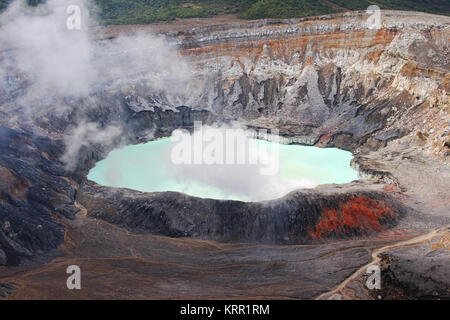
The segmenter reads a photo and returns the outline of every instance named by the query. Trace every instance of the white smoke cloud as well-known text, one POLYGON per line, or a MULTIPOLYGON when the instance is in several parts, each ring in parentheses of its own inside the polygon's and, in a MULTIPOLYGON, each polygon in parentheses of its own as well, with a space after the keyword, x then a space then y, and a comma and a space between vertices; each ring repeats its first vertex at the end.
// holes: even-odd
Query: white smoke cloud
MULTIPOLYGON (((90 17, 88 7, 93 4, 85 0, 47 0, 45 4, 34 7, 25 6, 25 1, 15 0, 0 17, 0 81, 6 84, 0 90, 0 98, 20 91, 23 93, 11 103, 3 105, 3 109, 8 112, 10 121, 32 121, 38 116, 45 116, 49 114, 60 116, 70 111, 57 100, 62 97, 82 98, 102 88, 114 88, 140 81, 145 81, 149 88, 148 93, 157 95, 162 93, 166 96, 181 96, 185 94, 191 75, 188 64, 179 56, 174 45, 169 44, 164 38, 149 34, 141 34, 109 40, 95 40, 90 30, 97 23, 90 17), (67 20, 72 18, 74 11, 68 12, 67 8, 74 5, 80 7, 81 30, 70 30, 67 26, 67 20)), ((63 159, 70 168, 77 160, 77 153, 83 144, 95 142, 111 142, 114 136, 102 133, 101 129, 94 124, 81 122, 75 133, 66 137, 67 151, 63 159), (96 133, 96 138, 88 135, 96 133), (78 140, 86 137, 84 141, 78 140)), ((112 133, 108 128, 104 133, 112 133)))
POLYGON ((290 180, 282 179, 278 170, 271 170, 274 168, 278 169, 280 160, 276 143, 255 146, 256 141, 252 137, 245 129, 237 124, 230 126, 203 126, 201 131, 195 131, 191 134, 187 132, 174 132, 173 136, 178 142, 173 145, 166 160, 169 167, 170 176, 187 185, 184 191, 189 194, 198 184, 208 186, 222 191, 224 198, 238 199, 248 201, 260 201, 278 198, 298 189, 316 187, 319 183, 306 179, 294 179, 290 180), (181 141, 204 141, 206 135, 213 136, 215 131, 219 136, 226 137, 226 131, 232 131, 232 135, 245 142, 242 149, 235 143, 234 155, 236 160, 240 156, 244 161, 240 163, 236 161, 227 163, 226 158, 227 150, 226 145, 231 143, 227 138, 221 142, 214 140, 200 144, 196 143, 188 144, 182 149, 190 148, 187 153, 191 155, 204 155, 202 160, 196 164, 192 161, 183 163, 179 161, 173 161, 173 154, 177 152, 181 141), (215 149, 224 149, 222 163, 205 163, 204 157, 208 152, 208 147, 215 143, 220 145, 215 149), (264 174, 264 172, 271 172, 271 174, 264 174))
POLYGON ((69 134, 64 137, 64 141, 66 145, 66 151, 61 159, 66 165, 66 170, 72 170, 77 166, 79 152, 83 146, 89 146, 92 144, 110 144, 113 140, 118 138, 122 131, 121 128, 112 125, 105 128, 100 128, 99 124, 92 122, 81 122, 77 127, 73 128, 69 134))
POLYGON ((102 79, 103 83, 119 83, 121 82, 140 79, 145 80, 154 92, 164 92, 170 95, 184 95, 192 75, 189 65, 179 56, 174 45, 169 44, 164 38, 147 34, 139 33, 131 37, 120 37, 103 43, 99 43, 95 48, 95 64, 102 79))
MULTIPOLYGON (((87 28, 78 31, 71 31, 67 29, 66 24, 67 15, 66 8, 68 1, 60 0, 56 1, 52 0, 35 8, 26 7, 25 1, 16 0, 10 6, 5 13, 0 16, 0 44, 2 48, 12 49, 11 54, 1 67, 5 72, 16 70, 30 79, 30 86, 18 103, 24 105, 32 117, 33 113, 33 107, 38 108, 35 102, 50 96, 81 96, 87 94, 93 82, 96 78, 96 69, 92 65, 93 48, 90 44, 87 28)), ((79 3, 86 15, 88 11, 83 3, 79 3)))
POLYGON ((83 96, 106 84, 111 85, 111 82, 118 84, 132 80, 146 80, 154 91, 163 90, 173 94, 183 95, 191 77, 189 66, 178 54, 175 46, 168 43, 164 38, 149 33, 100 41, 93 40, 89 29, 96 23, 90 18, 88 7, 85 0, 49 0, 43 5, 33 8, 26 7, 23 1, 16 0, 0 18, 0 48, 13 48, 12 57, 0 67, 6 73, 8 68, 15 68, 32 78, 32 86, 26 96, 30 98, 41 98, 48 95, 65 96, 83 96), (69 6, 75 4, 81 7, 82 30, 69 30, 66 23, 70 16, 66 11, 69 6))

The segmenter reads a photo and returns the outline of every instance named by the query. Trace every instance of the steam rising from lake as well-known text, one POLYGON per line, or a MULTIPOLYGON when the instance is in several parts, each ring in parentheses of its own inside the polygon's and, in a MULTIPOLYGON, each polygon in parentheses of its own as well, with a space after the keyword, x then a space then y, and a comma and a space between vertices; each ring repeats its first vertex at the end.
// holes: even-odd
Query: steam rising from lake
MULTIPOLYGON (((173 154, 180 145, 179 135, 183 134, 185 139, 194 139, 198 132, 192 134, 185 132, 176 134, 177 139, 169 138, 155 141, 140 145, 130 146, 111 152, 105 160, 98 162, 96 166, 89 174, 88 178, 102 185, 128 188, 148 192, 176 191, 203 198, 226 199, 245 201, 261 201, 279 198, 295 190, 305 188, 313 188, 320 184, 335 183, 346 183, 357 179, 357 172, 350 167, 351 153, 336 149, 321 149, 313 147, 286 145, 281 145, 266 141, 252 139, 247 136, 242 137, 248 141, 243 158, 248 158, 249 154, 257 151, 257 163, 210 164, 200 161, 200 163, 174 163, 173 154), (274 161, 278 162, 279 170, 270 174, 262 174, 265 168, 272 166, 274 161)), ((197 145, 191 145, 191 154, 198 154, 204 152, 208 144, 204 144, 201 151, 197 145)), ((236 137, 244 133, 234 128, 236 137)), ((214 130, 224 130, 216 128, 208 128, 214 130)))

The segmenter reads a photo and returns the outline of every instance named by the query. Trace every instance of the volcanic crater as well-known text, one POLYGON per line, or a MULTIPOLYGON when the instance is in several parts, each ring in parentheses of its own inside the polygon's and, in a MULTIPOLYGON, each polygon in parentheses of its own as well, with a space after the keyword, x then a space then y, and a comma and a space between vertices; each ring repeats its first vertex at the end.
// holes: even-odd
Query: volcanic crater
MULTIPOLYGON (((194 70, 187 95, 179 95, 153 86, 143 71, 122 76, 120 84, 107 85, 83 98, 53 97, 39 103, 65 107, 61 114, 41 113, 31 121, 16 116, 10 109, 32 80, 19 73, 9 76, 0 90, 0 296, 11 298, 149 298, 331 298, 450 298, 449 257, 447 248, 432 249, 432 245, 448 234, 450 225, 449 180, 449 56, 450 18, 414 12, 383 11, 383 26, 376 30, 367 29, 367 13, 356 12, 301 19, 260 21, 215 25, 187 30, 173 30, 165 35, 194 70), (337 148, 353 152, 352 166, 360 172, 360 179, 349 184, 320 186, 310 190, 297 190, 277 200, 256 202, 204 199, 173 192, 151 193, 101 186, 87 179, 88 172, 111 151, 121 146, 141 143, 168 136, 176 129, 193 130, 195 120, 210 125, 236 121, 251 128, 279 129, 284 143, 337 148), (65 139, 81 121, 97 124, 96 131, 120 126, 120 134, 106 142, 93 140, 80 147, 75 165, 69 168, 63 160, 68 147, 65 139), (384 288, 375 292, 366 289, 363 267, 377 259, 382 262, 384 288), (65 268, 73 263, 83 269, 83 291, 76 292, 65 290, 65 268), (412 277, 401 276, 406 268, 412 277)), ((106 30, 97 31, 94 41, 107 42, 116 37, 130 35, 106 30)), ((3 50, 0 59, 8 59, 15 51, 3 50)))

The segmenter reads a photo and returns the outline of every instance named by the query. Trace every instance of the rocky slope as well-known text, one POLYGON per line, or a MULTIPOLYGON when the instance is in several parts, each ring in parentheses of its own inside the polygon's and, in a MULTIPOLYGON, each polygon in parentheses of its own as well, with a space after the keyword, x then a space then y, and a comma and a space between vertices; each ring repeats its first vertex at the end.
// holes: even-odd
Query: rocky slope
MULTIPOLYGON (((389 140, 400 137, 414 130, 418 124, 410 120, 410 114, 418 111, 441 112, 442 119, 448 105, 448 19, 421 14, 383 12, 383 28, 376 30, 367 30, 367 16, 355 14, 322 17, 318 20, 282 21, 259 22, 229 27, 220 26, 196 30, 179 35, 185 48, 183 53, 193 58, 197 64, 201 79, 208 79, 209 86, 198 95, 193 95, 184 103, 195 108, 210 108, 223 117, 244 119, 255 125, 279 127, 291 136, 305 137, 304 143, 313 141, 322 145, 335 145, 352 150, 368 142, 382 146, 389 140)), ((447 127, 448 123, 440 121, 438 129, 447 127)), ((441 147, 444 142, 441 136, 441 140, 432 141, 441 147)))
MULTIPOLYGON (((448 163, 449 143, 449 56, 450 18, 423 13, 382 12, 383 26, 375 31, 367 27, 367 16, 359 12, 296 20, 259 21, 240 24, 214 26, 167 34, 168 38, 190 62, 195 72, 186 94, 171 94, 169 90, 155 89, 146 79, 145 73, 124 75, 120 83, 108 84, 88 97, 77 99, 49 97, 49 106, 66 106, 59 114, 42 112, 31 120, 19 117, 12 110, 29 80, 23 75, 9 76, 0 90, 0 252, 0 265, 15 266, 30 261, 44 262, 66 253, 68 227, 78 228, 72 221, 83 207, 87 217, 108 221, 135 233, 231 242, 248 242, 278 245, 328 242, 343 239, 358 241, 363 237, 385 237, 394 242, 399 235, 409 237, 450 223, 448 195, 450 172, 448 163), (360 170, 362 180, 348 185, 322 187, 310 192, 299 191, 269 203, 247 203, 199 199, 171 193, 151 194, 102 187, 86 181, 87 171, 117 146, 169 135, 176 127, 191 129, 195 120, 211 123, 233 120, 255 127, 279 129, 287 142, 346 149, 355 153, 353 165, 360 170), (103 129, 112 124, 122 127, 121 139, 83 145, 75 168, 69 171, 61 159, 67 147, 63 139, 80 120, 96 122, 103 129)), ((351 265, 350 274, 369 261, 366 257, 351 265)), ((339 277, 325 286, 330 289, 346 278, 339 277)), ((25 296, 29 282, 17 283, 25 296)), ((420 261, 408 269, 412 274, 420 269, 420 261)), ((194 249, 194 263, 202 263, 201 255, 197 256, 194 249)), ((296 297, 312 297, 319 293, 314 291, 296 297)), ((8 290, 14 280, 5 276, 8 290)), ((420 290, 426 286, 419 281, 414 288, 420 290)), ((2 51, 3 60, 14 53, 2 51)), ((245 256, 237 255, 236 261, 245 262, 245 256)), ((82 258, 82 249, 71 259, 82 258)), ((82 246, 82 242, 73 241, 75 247, 82 246)), ((402 270, 396 263, 391 270, 402 270)), ((118 258, 112 249, 110 258, 118 258)), ((403 254, 397 261, 406 262, 403 254)), ((448 265, 440 271, 448 272, 448 265)), ((238 276, 245 279, 245 272, 238 276)))
POLYGON ((102 188, 88 182, 79 193, 78 202, 88 210, 89 215, 129 229, 136 233, 148 233, 176 237, 191 237, 226 242, 248 242, 274 244, 302 244, 327 237, 342 238, 373 234, 391 228, 406 213, 406 209, 394 198, 374 189, 363 191, 356 186, 343 192, 332 190, 331 194, 328 190, 294 192, 281 199, 260 203, 247 203, 235 201, 221 201, 195 198, 177 193, 152 194, 138 193, 127 190, 118 190, 113 193, 107 188, 102 188))

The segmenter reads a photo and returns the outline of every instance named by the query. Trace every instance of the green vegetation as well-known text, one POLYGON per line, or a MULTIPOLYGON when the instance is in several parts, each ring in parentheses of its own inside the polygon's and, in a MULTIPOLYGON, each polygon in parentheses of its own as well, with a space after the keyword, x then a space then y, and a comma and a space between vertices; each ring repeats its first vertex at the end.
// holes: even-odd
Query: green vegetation
POLYGON ((364 0, 333 0, 331 1, 343 7, 347 8, 351 10, 365 10, 368 6, 373 4, 377 5, 382 9, 409 10, 433 13, 437 14, 450 15, 450 0, 376 0, 372 1, 364 0))
MULTIPOLYGON (((0 11, 1 11, 7 7, 9 3, 10 3, 14 0, 0 0, 0 11)), ((27 4, 31 6, 36 6, 40 3, 45 2, 45 0, 26 0, 27 4)))
POLYGON ((411 10, 450 15, 450 0, 444 0, 330 0, 326 1, 308 0, 93 0, 100 9, 100 18, 106 24, 142 24, 160 21, 169 21, 178 18, 203 17, 209 17, 220 14, 228 14, 233 13, 244 19, 277 18, 287 18, 311 16, 327 14, 336 12, 336 9, 330 6, 330 2, 348 10, 365 10, 368 6, 375 4, 384 9, 411 10))
POLYGON ((8 5, 10 1, 11 0, 0 0, 0 11, 4 10, 8 5))
MULTIPOLYGON (((179 18, 210 17, 220 14, 238 14, 239 18, 248 19, 273 18, 288 18, 320 15, 337 12, 330 4, 331 2, 345 10, 365 10, 369 6, 373 4, 377 5, 382 9, 412 10, 446 15, 450 15, 450 0, 327 0, 204 0, 89 0, 98 7, 97 15, 104 24, 145 24, 160 21, 169 21, 179 18)), ((0 0, 0 10, 4 9, 12 0, 0 0)), ((30 4, 35 5, 45 0, 25 0, 30 4)))
POLYGON ((235 1, 231 0, 168 0, 94 0, 99 9, 99 15, 102 21, 107 24, 142 24, 160 21, 169 21, 178 18, 209 17, 220 14, 234 14, 242 12, 259 0, 239 0, 235 1))
POLYGON ((262 0, 258 1, 245 11, 241 13, 240 17, 247 19, 276 18, 288 18, 321 15, 334 12, 336 11, 332 8, 325 5, 318 1, 304 0, 262 0))

